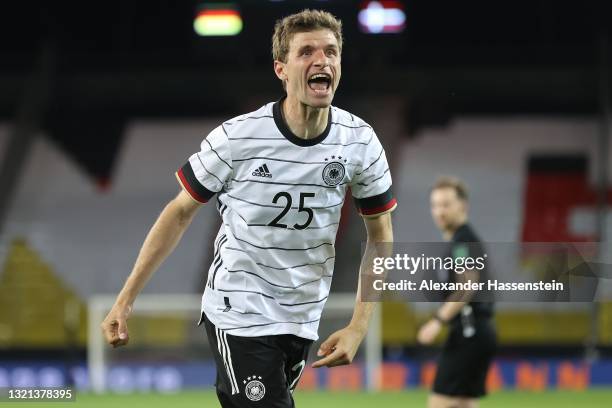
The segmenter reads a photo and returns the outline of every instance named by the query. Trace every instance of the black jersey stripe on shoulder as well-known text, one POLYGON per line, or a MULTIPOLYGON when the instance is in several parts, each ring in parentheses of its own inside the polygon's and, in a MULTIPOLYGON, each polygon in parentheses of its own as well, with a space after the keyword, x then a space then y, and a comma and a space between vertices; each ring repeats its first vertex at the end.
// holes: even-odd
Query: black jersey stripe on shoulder
POLYGON ((282 141, 287 140, 284 138, 272 137, 228 137, 229 140, 284 140, 282 141))
MULTIPOLYGON (((281 285, 273 282, 263 277, 255 272, 250 271, 242 269, 228 269, 228 273, 243 273, 254 276, 262 280, 271 286, 288 289, 297 289, 299 288, 315 282, 319 282, 320 278, 301 283, 301 284, 293 286, 294 285, 281 285)), ((331 278, 333 275, 326 274, 321 276, 321 278, 331 278)))
POLYGON ((228 137, 229 139, 229 135, 224 126, 224 124, 221 124, 221 127, 223 131, 227 138, 228 137))
MULTIPOLYGON (((253 205, 262 207, 275 208, 286 208, 286 206, 280 205, 262 204, 234 196, 228 193, 227 196, 237 200, 240 201, 253 205)), ((308 208, 315 209, 323 209, 332 208, 343 204, 345 200, 342 200, 338 203, 327 206, 315 207, 310 207, 308 208)), ((297 206, 292 206, 289 208, 294 209, 298 209, 301 207, 297 206)))
POLYGON ((205 140, 208 144, 209 145, 211 150, 215 153, 217 157, 231 169, 233 170, 233 167, 222 158, 221 157, 218 153, 212 146, 208 139, 205 139, 205 140))
POLYGON ((244 180, 232 178, 231 181, 241 183, 247 182, 251 182, 265 184, 281 185, 304 186, 318 187, 334 189, 339 186, 344 185, 349 183, 347 182, 343 182, 333 186, 324 185, 311 183, 292 183, 278 182, 258 180, 246 179, 242 179, 244 180))
POLYGON ((367 183, 363 183, 361 182, 356 184, 366 187, 377 181, 382 178, 389 172, 389 168, 387 167, 385 171, 378 177, 372 180, 367 183))
POLYGON ((240 122, 248 120, 255 120, 269 118, 273 118, 273 116, 271 115, 264 115, 260 116, 251 116, 238 119, 235 119, 224 122, 224 124, 230 125, 230 126, 238 122, 240 122))
POLYGON ((256 248, 263 249, 281 250, 288 251, 306 251, 318 248, 322 246, 328 245, 329 246, 333 246, 333 244, 329 242, 324 242, 315 246, 311 247, 303 248, 297 248, 271 247, 259 246, 248 241, 240 238, 236 236, 233 237, 237 240, 245 243, 256 248))
POLYGON ((338 125, 344 127, 353 129, 364 128, 368 128, 372 129, 372 127, 370 125, 366 124, 356 126, 348 125, 338 122, 332 122, 332 125, 338 125))
POLYGON ((384 150, 384 148, 383 148, 376 159, 369 165, 364 169, 360 172, 354 174, 356 175, 360 175, 362 174, 371 168, 375 163, 379 161, 383 154, 384 150))
POLYGON ((199 152, 197 152, 196 155, 205 171, 216 179, 223 185, 224 183, 219 177, 207 169, 202 160, 199 154, 199 152))
POLYGON ((367 142, 356 141, 358 142, 343 143, 323 142, 319 143, 322 145, 329 145, 346 146, 355 145, 353 144, 369 145, 373 139, 374 138, 373 134, 367 142))
POLYGON ((308 324, 316 322, 320 320, 320 318, 312 320, 303 322, 284 321, 280 322, 276 322, 257 324, 245 326, 235 327, 224 329, 221 330, 228 331, 240 329, 245 329, 249 328, 266 326, 278 324, 294 324, 299 325, 308 324))

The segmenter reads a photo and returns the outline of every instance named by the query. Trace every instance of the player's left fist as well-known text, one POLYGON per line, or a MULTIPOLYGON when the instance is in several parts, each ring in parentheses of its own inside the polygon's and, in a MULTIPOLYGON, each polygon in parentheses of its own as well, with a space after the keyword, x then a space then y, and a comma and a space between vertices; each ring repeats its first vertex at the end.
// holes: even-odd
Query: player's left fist
POLYGON ((442 327, 441 323, 436 319, 431 319, 421 327, 418 332, 417 337, 418 342, 424 345, 428 345, 432 344, 440 332, 442 327))
POLYGON ((318 357, 325 357, 311 364, 313 368, 317 368, 325 366, 330 367, 349 364, 351 363, 365 335, 362 331, 348 326, 332 334, 321 344, 317 354, 318 357))

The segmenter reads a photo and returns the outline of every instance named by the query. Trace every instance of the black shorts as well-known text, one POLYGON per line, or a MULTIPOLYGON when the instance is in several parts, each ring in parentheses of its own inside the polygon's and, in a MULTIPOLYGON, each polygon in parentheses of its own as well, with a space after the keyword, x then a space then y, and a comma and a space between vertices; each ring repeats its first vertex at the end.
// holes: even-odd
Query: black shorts
POLYGON ((217 370, 216 385, 217 396, 223 408, 263 407, 270 408, 286 408, 295 407, 292 394, 305 367, 311 340, 288 334, 256 337, 242 337, 231 335, 215 326, 203 315, 209 343, 214 353, 217 370))
POLYGON ((446 396, 476 398, 486 395, 486 379, 489 367, 494 357, 497 342, 495 330, 489 318, 475 321, 475 331, 472 337, 465 337, 461 324, 453 325, 450 329, 449 337, 444 345, 439 361, 432 392, 446 396))

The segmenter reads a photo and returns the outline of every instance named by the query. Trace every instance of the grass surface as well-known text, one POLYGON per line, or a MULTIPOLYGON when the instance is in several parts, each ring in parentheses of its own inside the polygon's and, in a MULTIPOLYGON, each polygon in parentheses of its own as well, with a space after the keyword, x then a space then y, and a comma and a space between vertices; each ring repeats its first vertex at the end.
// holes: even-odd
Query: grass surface
MULTIPOLYGON (((0 408, 52 407, 85 408, 117 407, 134 408, 184 408, 188 407, 209 408, 220 408, 213 391, 194 391, 168 395, 158 394, 107 394, 103 395, 77 394, 77 402, 43 402, 29 403, 25 402, 15 403, 0 402, 0 408)), ((480 408, 504 408, 509 407, 532 408, 612 408, 612 389, 596 389, 583 392, 557 391, 539 392, 515 392, 511 391, 497 392, 482 400, 480 408)), ((423 391, 392 392, 371 394, 359 393, 303 392, 297 391, 295 397, 297 408, 400 408, 425 407, 427 393, 423 391)))

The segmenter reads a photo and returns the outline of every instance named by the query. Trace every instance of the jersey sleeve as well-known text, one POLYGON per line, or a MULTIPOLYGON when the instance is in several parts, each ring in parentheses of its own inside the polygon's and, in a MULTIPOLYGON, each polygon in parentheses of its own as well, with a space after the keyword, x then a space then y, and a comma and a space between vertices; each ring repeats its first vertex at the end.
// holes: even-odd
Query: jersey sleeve
POLYGON ((365 148, 363 163, 361 167, 355 174, 351 183, 351 190, 357 208, 360 214, 365 217, 374 217, 394 210, 397 206, 397 202, 391 190, 392 181, 390 172, 384 149, 375 133, 372 130, 372 139, 365 148))
POLYGON ((189 159, 176 173, 177 180, 184 190, 196 201, 201 203, 205 203, 216 193, 222 190, 227 181, 231 178, 233 171, 229 141, 227 136, 222 127, 220 126, 209 133, 209 135, 202 141, 200 151, 193 154, 189 159))

